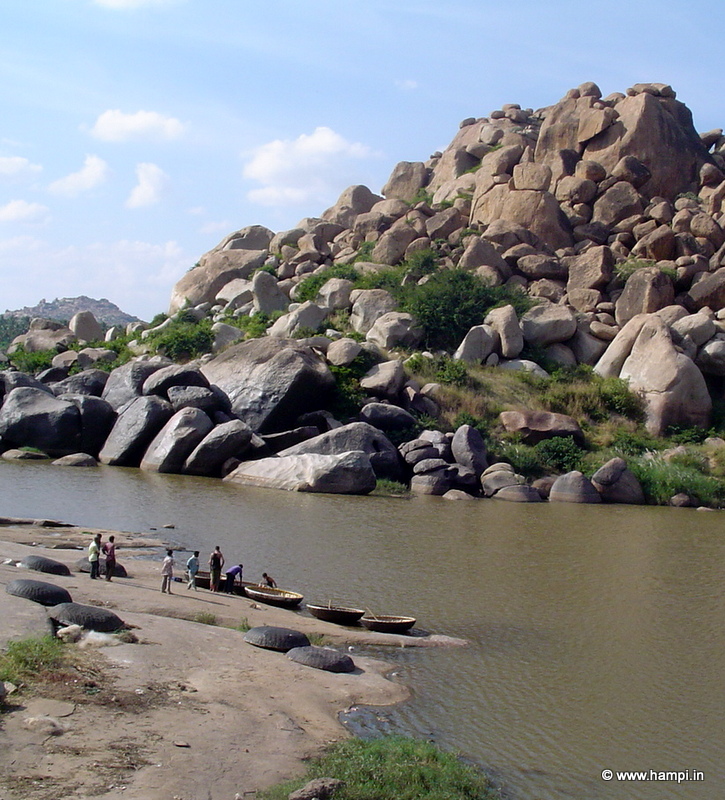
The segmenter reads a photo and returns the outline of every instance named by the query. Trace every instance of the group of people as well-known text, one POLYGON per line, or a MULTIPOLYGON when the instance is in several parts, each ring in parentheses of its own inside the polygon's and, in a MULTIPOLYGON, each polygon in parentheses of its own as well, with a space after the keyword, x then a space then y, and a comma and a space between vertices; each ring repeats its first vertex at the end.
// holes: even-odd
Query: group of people
POLYGON ((102 534, 96 533, 88 548, 88 559, 90 567, 90 579, 96 579, 100 577, 101 553, 105 556, 104 568, 106 581, 110 582, 115 574, 116 568, 116 553, 115 536, 111 535, 106 543, 102 544, 102 534))
MULTIPOLYGON (((88 557, 91 579, 100 578, 101 555, 105 556, 104 568, 106 581, 111 581, 116 569, 116 551, 115 536, 111 535, 106 543, 102 544, 102 534, 96 533, 88 548, 88 557)), ((210 588, 212 592, 222 592, 222 575, 225 563, 225 558, 218 544, 209 557, 210 588)), ((174 579, 173 573, 175 562, 172 548, 167 550, 161 568, 162 583, 160 592, 171 594, 171 585, 174 579)), ((224 592, 232 594, 237 580, 240 588, 243 584, 243 564, 237 564, 224 571, 225 580, 223 587, 224 592)), ((200 551, 194 551, 192 556, 185 562, 188 577, 187 590, 197 590, 196 577, 200 568, 200 551)), ((267 586, 276 588, 276 581, 265 571, 261 577, 267 586)))
MULTIPOLYGON (((211 592, 220 592, 222 588, 222 575, 225 563, 225 558, 218 544, 211 554, 209 560, 210 588, 211 592)), ((230 594, 234 592, 234 587, 238 580, 240 588, 243 584, 243 564, 238 564, 231 567, 224 572, 225 580, 223 587, 223 591, 230 594)), ((194 551, 192 556, 186 561, 186 569, 188 577, 187 590, 193 589, 197 592, 196 577, 200 569, 199 555, 201 551, 194 551)), ((170 593, 170 583, 173 578, 173 570, 174 562, 172 550, 167 550, 167 555, 162 565, 162 592, 170 593)), ((273 587, 277 585, 274 579, 265 572, 262 577, 268 586, 273 587)))

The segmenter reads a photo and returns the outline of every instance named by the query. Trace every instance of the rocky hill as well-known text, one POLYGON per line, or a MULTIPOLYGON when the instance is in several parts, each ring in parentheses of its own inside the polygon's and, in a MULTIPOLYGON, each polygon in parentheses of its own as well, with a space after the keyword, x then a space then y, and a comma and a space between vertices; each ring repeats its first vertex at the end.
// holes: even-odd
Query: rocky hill
POLYGON ((68 330, 38 320, 23 342, 24 351, 46 350, 50 367, 34 377, 11 371, 2 372, 1 448, 33 447, 51 454, 91 454, 105 464, 219 477, 241 484, 306 491, 367 493, 383 478, 408 484, 411 492, 465 499, 484 496, 517 502, 599 502, 725 505, 725 138, 721 129, 698 135, 689 112, 666 84, 641 84, 604 98, 595 84, 586 82, 546 109, 535 111, 511 105, 463 122, 449 147, 423 162, 400 162, 379 195, 362 185, 347 188, 334 206, 282 233, 255 224, 228 235, 173 287, 168 319, 151 329, 107 332, 108 347, 63 351, 74 340, 97 341, 90 319, 72 321, 68 330), (108 375, 99 366, 125 361, 108 375))
POLYGON ((108 326, 115 325, 124 326, 129 323, 140 321, 137 317, 125 313, 113 303, 104 298, 98 300, 84 296, 69 298, 57 298, 52 301, 41 300, 36 306, 23 308, 15 310, 6 310, 3 316, 37 318, 48 319, 67 323, 77 312, 90 311, 98 321, 108 326))

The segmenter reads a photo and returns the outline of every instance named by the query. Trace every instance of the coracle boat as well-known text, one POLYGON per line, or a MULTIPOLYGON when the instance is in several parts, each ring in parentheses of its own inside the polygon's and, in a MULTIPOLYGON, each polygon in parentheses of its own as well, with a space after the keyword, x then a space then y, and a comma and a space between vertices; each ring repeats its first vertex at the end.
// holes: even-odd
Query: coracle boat
POLYGON ((333 605, 329 603, 325 605, 308 603, 306 606, 312 615, 318 619, 331 622, 342 625, 355 625, 366 612, 362 609, 333 605))
POLYGON ((245 584, 244 589, 246 596, 252 599, 269 604, 289 608, 297 607, 303 599, 303 595, 293 591, 276 588, 258 584, 245 584))
POLYGON ((359 619, 363 626, 372 631, 390 633, 405 633, 416 624, 416 618, 408 616, 374 615, 369 612, 359 619))

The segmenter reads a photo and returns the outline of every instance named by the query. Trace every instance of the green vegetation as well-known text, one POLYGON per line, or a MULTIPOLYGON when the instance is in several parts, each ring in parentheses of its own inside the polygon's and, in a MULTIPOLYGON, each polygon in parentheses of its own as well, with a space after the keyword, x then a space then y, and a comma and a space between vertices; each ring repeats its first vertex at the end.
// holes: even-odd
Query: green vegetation
POLYGON ((336 382, 335 392, 330 403, 330 411, 337 417, 341 419, 347 419, 357 414, 366 396, 360 386, 360 380, 369 370, 375 361, 367 351, 362 351, 349 365, 343 366, 328 365, 330 370, 334 377, 336 382))
POLYGON ((0 315, 0 349, 5 350, 12 341, 18 336, 27 332, 29 328, 30 321, 30 317, 17 317, 0 315))
POLYGON ((213 320, 206 318, 197 322, 192 315, 181 312, 172 323, 160 330, 150 332, 145 341, 149 344, 158 352, 177 362, 184 363, 211 351, 214 337, 211 328, 213 320))
POLYGON ((378 478, 377 480, 376 487, 371 494, 377 496, 402 497, 406 497, 410 496, 410 492, 406 484, 391 480, 390 479, 378 478))
POLYGON ((722 506, 725 499, 725 483, 716 477, 705 474, 692 466, 680 463, 674 459, 669 462, 655 455, 649 454, 628 460, 628 466, 639 480, 644 491, 647 502, 651 504, 666 505, 671 497, 679 493, 685 493, 694 499, 696 504, 714 507, 722 506))
POLYGON ((216 615, 210 612, 205 611, 201 611, 194 615, 191 621, 198 623, 207 625, 214 626, 218 625, 218 620, 216 615))
POLYGON ((242 617, 238 625, 234 626, 234 630, 242 632, 246 632, 250 630, 252 626, 249 622, 247 617, 242 617))
POLYGON ((288 782, 261 793, 262 800, 286 800, 287 795, 312 779, 320 777, 332 777, 345 781, 345 786, 335 793, 335 800, 494 800, 497 796, 486 777, 479 771, 463 762, 453 754, 441 751, 431 742, 398 736, 390 736, 372 740, 350 739, 332 746, 321 758, 312 761, 304 778, 288 782))
MULTIPOLYGON (((625 282, 632 274, 640 269, 648 267, 657 267, 657 261, 646 259, 641 259, 634 257, 630 257, 616 265, 615 272, 618 278, 625 282)), ((659 267, 661 272, 674 280, 677 277, 676 270, 664 267, 659 267)))
POLYGON ((59 352, 55 350, 32 352, 26 351, 23 345, 19 345, 16 350, 12 354, 8 356, 11 364, 16 367, 19 371, 34 375, 48 368, 52 365, 52 360, 59 352))
POLYGON ((297 302, 314 301, 322 286, 329 280, 333 278, 340 278, 355 281, 359 274, 352 265, 334 265, 329 268, 317 274, 311 275, 300 282, 297 287, 295 295, 297 302))
POLYGON ((8 643, 5 653, 0 654, 0 680, 11 682, 17 685, 29 682, 55 670, 62 665, 65 659, 64 645, 62 641, 50 635, 8 643))

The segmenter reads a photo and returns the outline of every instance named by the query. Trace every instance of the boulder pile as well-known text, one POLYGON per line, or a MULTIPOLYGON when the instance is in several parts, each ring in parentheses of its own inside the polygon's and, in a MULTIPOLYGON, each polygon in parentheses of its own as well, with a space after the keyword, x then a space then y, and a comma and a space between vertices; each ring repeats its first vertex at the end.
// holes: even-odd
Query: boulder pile
MULTIPOLYGON (((428 431, 396 448, 391 442, 421 415, 436 417, 435 385, 420 386, 409 378, 397 349, 415 350, 425 338, 421 324, 384 289, 358 289, 352 280, 325 273, 340 265, 362 275, 381 271, 432 250, 439 270, 464 269, 491 285, 518 288, 536 302, 525 314, 509 306, 486 311, 448 355, 463 362, 544 374, 541 365, 521 357, 525 348, 563 366, 591 365, 599 375, 622 377, 644 399, 649 433, 659 435, 671 425, 709 426, 713 393, 725 375, 725 141, 722 129, 697 134, 689 111, 666 84, 644 83, 604 98, 595 83, 584 83, 550 107, 534 111, 510 103, 484 117, 464 120, 449 147, 424 161, 398 163, 379 196, 363 185, 348 188, 331 208, 280 233, 255 224, 230 233, 173 287, 168 314, 213 320, 213 356, 183 367, 144 353, 144 330, 135 343, 139 358, 107 375, 94 367, 103 352, 74 353, 37 378, 10 371, 2 372, 0 430, 4 450, 30 445, 57 457, 83 451, 106 463, 166 472, 224 476, 231 481, 309 491, 370 492, 376 476, 410 481, 414 493, 491 496, 513 500, 638 501, 642 493, 625 464, 612 464, 593 482, 571 472, 539 492, 503 464, 489 465, 482 440, 468 425, 449 435, 428 431), (366 397, 356 421, 345 425, 326 410, 335 382, 331 369, 348 367, 363 353, 373 365, 359 383, 366 397), (263 337, 250 340, 232 321, 261 314, 277 316, 263 337), (319 290, 313 300, 300 293, 304 280, 319 276, 319 290), (355 339, 338 329, 340 317, 349 321, 355 339), (68 378, 73 357, 85 369, 68 378)), ((572 419, 520 410, 502 414, 501 424, 531 443, 556 436, 583 436, 572 419)), ((35 321, 21 342, 26 349, 66 348, 71 338, 92 340, 92 321, 85 317, 65 329, 35 321)), ((425 282, 429 278, 408 274, 405 279, 425 282)))

